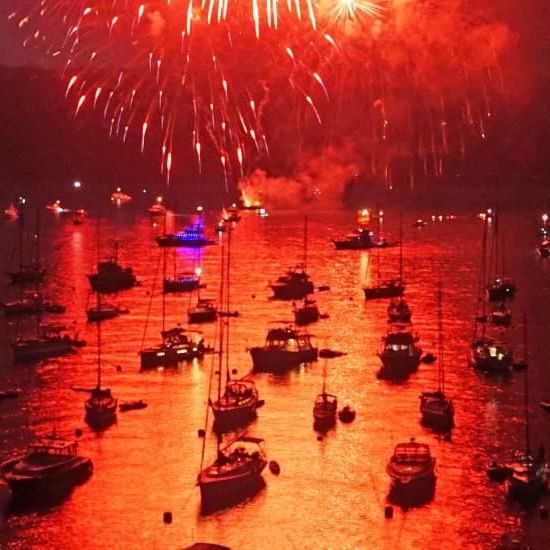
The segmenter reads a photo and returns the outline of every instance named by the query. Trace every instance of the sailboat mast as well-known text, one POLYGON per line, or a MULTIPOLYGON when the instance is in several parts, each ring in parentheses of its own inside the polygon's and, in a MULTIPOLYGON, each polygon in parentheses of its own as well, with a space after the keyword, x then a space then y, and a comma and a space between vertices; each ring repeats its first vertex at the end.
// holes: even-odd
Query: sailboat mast
POLYGON ((22 272, 23 260, 23 247, 24 225, 24 203, 25 205, 24 199, 20 198, 19 203, 19 244, 18 242, 19 249, 18 253, 19 259, 19 271, 22 272))
MULTIPOLYGON (((224 345, 225 341, 224 337, 225 323, 223 315, 219 315, 219 342, 218 365, 218 392, 217 396, 218 402, 221 401, 221 395, 222 373, 223 363, 224 345)), ((226 275, 225 260, 225 245, 222 237, 221 254, 220 279, 219 300, 221 307, 223 307, 225 296, 224 280, 226 275)), ((218 451, 220 442, 218 438, 218 451)))
POLYGON ((444 393, 444 369, 443 346, 443 325, 442 302, 443 295, 442 292, 442 284, 441 279, 438 284, 438 327, 439 335, 438 342, 438 350, 439 358, 438 363, 439 387, 438 389, 440 393, 444 393))
POLYGON ((303 245, 304 251, 304 272, 307 272, 307 246, 308 226, 308 218, 306 214, 304 221, 304 241, 303 245))
MULTIPOLYGON (((167 255, 166 248, 163 248, 163 270, 161 291, 162 295, 161 310, 162 321, 161 328, 162 339, 164 344, 165 338, 165 329, 166 307, 166 295, 164 287, 166 279, 167 261, 167 255)), ((166 235, 166 212, 164 215, 164 232, 166 235)), ((175 258, 175 251, 174 256, 175 258)))
POLYGON ((231 241, 231 236, 232 230, 229 226, 227 233, 227 250, 226 273, 226 289, 225 293, 226 297, 225 304, 221 306, 226 309, 225 310, 227 314, 225 330, 225 356, 226 378, 226 383, 230 382, 229 357, 229 342, 230 312, 230 263, 231 241))
POLYGON ((403 282, 403 230, 402 213, 400 213, 400 221, 399 240, 400 244, 399 255, 399 281, 401 285, 403 282))
MULTIPOLYGON (((98 320, 96 324, 97 324, 97 389, 101 388, 101 320, 98 320)), ((100 312, 101 302, 100 296, 100 292, 96 292, 96 303, 97 311, 100 312)))
POLYGON ((528 382, 528 372, 529 368, 528 361, 527 333, 527 318, 525 313, 523 317, 524 345, 524 359, 526 366, 525 370, 524 387, 524 398, 525 420, 525 447, 526 455, 529 455, 530 445, 529 417, 529 405, 528 382))

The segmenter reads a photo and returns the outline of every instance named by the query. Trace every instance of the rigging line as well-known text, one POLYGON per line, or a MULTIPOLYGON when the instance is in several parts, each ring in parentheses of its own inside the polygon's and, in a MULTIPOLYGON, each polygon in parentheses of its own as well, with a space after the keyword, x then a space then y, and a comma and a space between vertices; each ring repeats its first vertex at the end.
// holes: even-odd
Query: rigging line
POLYGON ((156 284, 161 264, 161 261, 163 257, 162 251, 160 251, 159 254, 152 287, 148 306, 146 318, 140 349, 143 350, 145 340, 147 331, 150 314, 153 300, 155 292, 156 284))

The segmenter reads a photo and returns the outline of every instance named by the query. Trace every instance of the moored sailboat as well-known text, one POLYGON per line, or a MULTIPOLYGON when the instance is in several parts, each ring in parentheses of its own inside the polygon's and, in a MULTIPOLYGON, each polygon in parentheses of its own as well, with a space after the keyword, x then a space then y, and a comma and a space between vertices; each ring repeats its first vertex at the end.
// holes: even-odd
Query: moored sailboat
MULTIPOLYGON (((88 424, 95 428, 103 428, 108 426, 116 420, 116 414, 118 402, 117 398, 113 396, 111 390, 101 386, 101 322, 97 322, 97 382, 96 387, 91 390, 90 396, 85 402, 85 419, 88 424)), ((97 296, 97 308, 100 309, 100 294, 98 291, 97 296)))
POLYGON ((544 492, 548 489, 548 483, 550 471, 550 466, 545 462, 544 449, 535 457, 531 452, 530 437, 529 392, 528 373, 529 369, 528 362, 527 337, 527 327, 526 318, 524 315, 524 360, 526 364, 524 379, 524 398, 525 446, 523 450, 516 452, 515 457, 512 463, 508 465, 510 472, 507 479, 508 491, 511 496, 522 501, 532 501, 536 499, 544 492))
POLYGON ((446 431, 453 427, 454 421, 454 408, 452 400, 446 395, 445 390, 443 343, 443 326, 442 303, 442 289, 440 281, 438 291, 438 299, 439 303, 438 320, 439 345, 438 356, 438 387, 436 391, 428 392, 422 392, 420 396, 420 410, 423 423, 438 430, 446 431))
POLYGON ((418 345, 419 337, 413 332, 411 324, 391 324, 387 334, 382 340, 383 345, 381 350, 378 354, 382 362, 382 366, 378 373, 378 378, 395 379, 402 379, 407 377, 418 367, 422 353, 422 348, 418 345))
POLYGON ((323 364, 323 379, 322 392, 316 396, 313 408, 314 428, 317 430, 322 431, 326 430, 335 424, 338 404, 336 395, 327 393, 326 388, 326 378, 327 374, 326 369, 326 359, 323 364))
MULTIPOLYGON (((245 425, 256 416, 256 409, 259 403, 258 391, 253 380, 246 376, 239 379, 232 379, 229 364, 229 339, 230 317, 225 318, 220 316, 218 326, 219 343, 218 358, 218 387, 216 399, 210 401, 214 417, 214 430, 223 432, 236 427, 245 425)), ((222 244, 221 257, 220 291, 219 301, 228 312, 230 308, 230 258, 231 228, 227 233, 227 254, 224 254, 224 248, 222 244)))

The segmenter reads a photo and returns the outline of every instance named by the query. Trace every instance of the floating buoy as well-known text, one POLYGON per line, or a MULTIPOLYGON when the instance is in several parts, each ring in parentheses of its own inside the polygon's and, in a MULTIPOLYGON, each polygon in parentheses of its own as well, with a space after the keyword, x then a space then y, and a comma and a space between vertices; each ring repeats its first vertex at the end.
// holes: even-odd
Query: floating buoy
POLYGON ((198 437, 202 438, 205 437, 206 434, 204 428, 203 430, 202 428, 198 430, 198 437))
POLYGON ((318 441, 323 441, 323 439, 324 439, 322 435, 318 435, 317 438, 318 441))
POLYGON ((344 423, 349 423, 353 421, 355 419, 356 413, 354 409, 348 405, 345 405, 338 413, 339 420, 344 423))
POLYGON ((273 460, 272 459, 269 463, 269 468, 272 474, 273 473, 275 475, 279 475, 280 473, 280 466, 278 462, 273 460))
POLYGON ((421 358, 421 362, 427 364, 435 362, 436 358, 436 357, 433 353, 429 352, 428 352, 421 358))
POLYGON ((76 428, 75 431, 75 436, 78 437, 82 436, 83 434, 83 433, 82 429, 78 428, 76 428))
POLYGON ((238 371, 236 370, 238 369, 232 369, 232 374, 235 375, 236 375, 238 371))
POLYGON ((539 510, 539 514, 541 519, 548 519, 549 515, 548 509, 544 506, 540 506, 539 510))
POLYGON ((172 513, 168 511, 163 513, 163 519, 164 523, 168 524, 172 524, 172 518, 173 520, 172 513))
POLYGON ((116 372, 120 372, 122 371, 122 367, 121 365, 117 365, 116 368, 116 372))
POLYGON ((393 506, 387 505, 389 506, 385 506, 384 511, 384 517, 387 519, 392 519, 393 517, 393 506))

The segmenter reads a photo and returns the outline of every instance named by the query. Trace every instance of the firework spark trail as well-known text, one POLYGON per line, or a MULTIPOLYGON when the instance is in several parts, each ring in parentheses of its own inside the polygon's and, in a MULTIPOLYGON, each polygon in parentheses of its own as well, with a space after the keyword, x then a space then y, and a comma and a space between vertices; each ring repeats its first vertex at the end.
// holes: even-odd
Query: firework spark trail
POLYGON ((254 168, 255 158, 269 156, 267 123, 270 134, 298 132, 290 123, 294 107, 316 125, 321 124, 330 139, 356 138, 360 155, 369 160, 372 172, 392 181, 392 162, 400 158, 420 159, 427 172, 442 173, 445 156, 457 148, 462 152, 470 136, 484 137, 495 91, 488 67, 501 76, 498 60, 506 42, 506 29, 497 24, 475 23, 476 14, 464 9, 463 0, 440 0, 437 6, 422 0, 320 0, 319 4, 308 0, 251 0, 150 0, 42 0, 34 13, 14 13, 10 16, 25 34, 24 44, 45 46, 49 55, 63 59, 66 95, 78 117, 86 109, 101 112, 112 134, 124 141, 135 141, 141 151, 158 146, 161 170, 168 181, 185 141, 194 155, 200 173, 209 148, 214 146, 226 183, 233 173, 241 177, 254 168))

